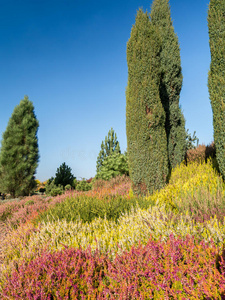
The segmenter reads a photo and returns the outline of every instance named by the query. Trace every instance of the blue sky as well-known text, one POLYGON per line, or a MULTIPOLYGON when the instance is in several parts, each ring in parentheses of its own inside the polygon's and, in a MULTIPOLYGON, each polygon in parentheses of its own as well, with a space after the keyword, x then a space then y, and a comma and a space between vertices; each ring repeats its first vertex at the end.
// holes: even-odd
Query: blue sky
MULTIPOLYGON (((126 100, 125 93, 127 82, 126 44, 130 36, 132 26, 135 22, 136 11, 140 7, 150 12, 152 1, 140 0, 95 0, 0 0, 0 39, 1 43, 0 52, 0 87, 1 92, 0 105, 0 135, 4 132, 14 108, 26 94, 33 103, 40 125, 38 133, 39 142, 40 160, 36 177, 42 181, 54 176, 57 168, 64 161, 71 167, 74 175, 79 179, 94 177, 96 169, 96 161, 100 148, 101 143, 112 126, 116 133, 122 150, 126 151, 126 100)), ((186 126, 192 134, 195 130, 201 143, 210 144, 213 140, 212 112, 208 93, 207 82, 208 71, 210 66, 210 53, 208 40, 207 13, 209 0, 170 0, 172 19, 179 40, 181 51, 182 71, 184 79, 180 102, 186 121, 186 126)))

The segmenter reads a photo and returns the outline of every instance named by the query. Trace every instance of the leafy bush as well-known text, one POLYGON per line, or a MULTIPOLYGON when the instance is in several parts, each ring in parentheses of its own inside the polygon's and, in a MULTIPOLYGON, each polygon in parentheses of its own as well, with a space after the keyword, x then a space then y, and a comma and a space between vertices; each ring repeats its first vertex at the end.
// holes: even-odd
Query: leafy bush
POLYGON ((129 174, 128 161, 126 153, 125 155, 120 153, 112 153, 112 154, 106 157, 102 163, 102 164, 97 173, 96 178, 99 179, 108 180, 119 175, 123 175, 123 174, 127 175, 129 174))
POLYGON ((65 187, 66 192, 67 191, 71 190, 71 188, 72 188, 70 184, 67 184, 65 187))
POLYGON ((83 179, 82 181, 78 181, 76 185, 76 188, 74 188, 78 191, 88 191, 92 189, 92 184, 87 182, 85 182, 87 181, 83 179))
POLYGON ((64 192, 63 187, 64 186, 58 185, 58 187, 55 183, 55 180, 51 180, 53 181, 48 182, 50 181, 47 182, 46 187, 46 195, 52 196, 53 197, 59 195, 60 195, 64 192))
POLYGON ((49 195, 53 197, 58 196, 56 195, 61 195, 64 191, 63 192, 63 187, 62 186, 58 186, 53 188, 52 188, 49 195))

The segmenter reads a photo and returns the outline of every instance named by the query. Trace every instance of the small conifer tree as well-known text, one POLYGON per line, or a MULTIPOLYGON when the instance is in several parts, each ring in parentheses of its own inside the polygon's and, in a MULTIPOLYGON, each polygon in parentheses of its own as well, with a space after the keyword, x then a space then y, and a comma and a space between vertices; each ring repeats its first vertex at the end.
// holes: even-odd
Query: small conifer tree
POLYGON ((102 166, 104 160, 109 156, 114 153, 121 153, 119 142, 118 142, 116 133, 114 132, 113 128, 111 128, 108 133, 108 136, 105 136, 105 141, 102 141, 101 145, 101 149, 97 158, 97 167, 96 165, 97 172, 97 176, 102 166))
POLYGON ((57 170, 55 175, 54 184, 57 186, 63 186, 64 189, 67 184, 71 185, 72 187, 75 178, 70 167, 64 162, 63 162, 57 170))
POLYGON ((168 174, 168 164, 167 141, 165 127, 165 113, 161 101, 159 92, 160 76, 160 62, 159 58, 160 50, 160 43, 158 36, 157 29, 150 23, 149 16, 140 9, 137 13, 135 24, 132 29, 130 38, 127 44, 128 82, 126 93, 126 128, 128 147, 128 154, 129 172, 133 185, 134 190, 137 194, 151 192, 161 188, 165 185, 168 174))
POLYGON ((1 175, 0 182, 1 192, 10 193, 13 197, 18 196, 23 196, 28 195, 36 185, 34 176, 38 165, 39 156, 38 151, 38 142, 37 133, 39 124, 34 112, 34 107, 32 102, 31 102, 26 95, 23 100, 21 100, 20 104, 16 106, 8 123, 6 130, 3 134, 0 156, 1 175))
POLYGON ((216 150, 216 156, 219 168, 222 175, 225 180, 225 0, 211 0, 209 5, 208 16, 209 41, 210 45, 211 57, 211 61, 209 74, 208 81, 208 85, 213 115, 214 139, 215 146, 216 150))
POLYGON ((156 31, 159 35, 159 40, 161 45, 160 54, 160 98, 166 114, 166 120, 165 125, 167 138, 169 165, 170 169, 173 168, 184 160, 186 149, 186 141, 185 120, 182 112, 179 106, 179 101, 183 77, 182 78, 180 52, 178 38, 174 31, 173 22, 172 24, 169 2, 168 0, 154 0, 150 16, 152 24, 155 26, 156 31))

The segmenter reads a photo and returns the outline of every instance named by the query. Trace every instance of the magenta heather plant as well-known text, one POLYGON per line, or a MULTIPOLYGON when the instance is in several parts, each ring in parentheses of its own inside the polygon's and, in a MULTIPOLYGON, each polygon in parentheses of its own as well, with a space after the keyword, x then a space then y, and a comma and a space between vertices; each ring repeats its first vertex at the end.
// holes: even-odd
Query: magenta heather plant
POLYGON ((210 246, 203 242, 197 243, 194 238, 188 237, 184 240, 171 236, 166 242, 150 240, 146 246, 139 245, 137 248, 133 248, 121 256, 117 256, 113 263, 109 265, 108 274, 107 274, 110 279, 110 283, 107 289, 108 295, 118 299, 225 299, 225 283, 224 270, 225 264, 223 259, 218 254, 218 250, 213 243, 210 246))
POLYGON ((90 249, 83 251, 80 249, 68 249, 68 248, 62 251, 51 253, 46 252, 40 257, 32 261, 28 264, 24 263, 17 267, 11 274, 6 277, 7 280, 2 292, 1 299, 13 299, 17 300, 21 299, 38 300, 59 299, 57 300, 76 299, 98 299, 97 296, 101 291, 102 287, 101 283, 104 278, 104 269, 107 260, 105 256, 97 252, 92 256, 90 249))
POLYGON ((224 255, 218 255, 218 249, 214 244, 208 245, 204 242, 198 243, 194 238, 188 237, 184 240, 170 236, 169 241, 155 241, 151 238, 146 246, 139 245, 111 261, 107 255, 96 251, 93 255, 90 250, 75 249, 67 248, 61 251, 52 253, 45 252, 39 257, 28 263, 24 262, 14 268, 10 274, 6 274, 3 282, 1 299, 34 299, 38 300, 57 299, 120 299, 128 300, 135 299, 225 299, 225 268, 224 255))

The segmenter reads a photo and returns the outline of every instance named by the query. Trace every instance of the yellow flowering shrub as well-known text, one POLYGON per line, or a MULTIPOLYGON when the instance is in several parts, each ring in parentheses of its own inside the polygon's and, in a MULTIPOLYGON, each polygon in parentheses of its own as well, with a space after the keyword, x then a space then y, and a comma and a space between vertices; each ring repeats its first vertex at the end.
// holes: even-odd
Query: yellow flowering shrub
POLYGON ((185 202, 185 196, 193 196, 199 189, 203 189, 207 191, 211 194, 216 194, 220 189, 225 196, 222 177, 220 177, 213 167, 211 160, 207 163, 202 163, 200 164, 196 162, 191 163, 187 166, 183 163, 172 170, 170 181, 168 185, 164 189, 157 191, 152 195, 146 197, 151 200, 155 203, 164 203, 173 208, 177 208, 181 202, 185 202))

